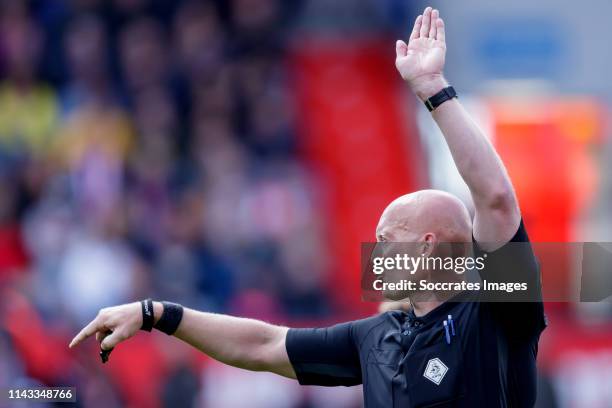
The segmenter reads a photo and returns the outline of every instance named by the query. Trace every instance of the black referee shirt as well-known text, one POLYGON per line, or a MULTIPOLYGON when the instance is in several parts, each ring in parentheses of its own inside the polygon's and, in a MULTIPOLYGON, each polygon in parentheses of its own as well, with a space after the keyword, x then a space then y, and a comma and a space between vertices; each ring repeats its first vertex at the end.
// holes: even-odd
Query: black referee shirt
MULTIPOLYGON (((463 292, 421 317, 400 311, 389 312, 373 317, 325 328, 288 330, 285 348, 301 385, 346 386, 363 384, 365 407, 532 407, 536 398, 536 360, 539 336, 546 325, 542 302, 475 302, 477 293, 463 292), (448 342, 443 324, 451 314, 455 333, 448 342)), ((506 246, 487 254, 486 268, 480 273, 483 279, 490 279, 489 270, 504 271, 506 281, 527 282, 541 294, 539 270, 530 245, 521 246, 521 253, 506 246), (508 256, 512 257, 511 270, 507 270, 508 256)), ((522 222, 511 242, 529 242, 522 222)))

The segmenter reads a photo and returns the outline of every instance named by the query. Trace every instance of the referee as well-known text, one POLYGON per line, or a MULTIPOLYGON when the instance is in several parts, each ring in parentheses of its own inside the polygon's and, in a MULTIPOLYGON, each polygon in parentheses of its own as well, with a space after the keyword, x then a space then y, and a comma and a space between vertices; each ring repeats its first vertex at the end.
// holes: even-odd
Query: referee
MULTIPOLYGON (((100 341, 103 359, 120 342, 131 337, 140 329, 150 331, 153 327, 182 340, 221 362, 248 370, 273 372, 297 380, 303 385, 346 386, 363 384, 365 407, 532 407, 536 398, 536 360, 539 336, 546 325, 541 296, 530 302, 477 302, 472 292, 448 293, 419 292, 414 294, 396 293, 387 294, 395 300, 404 296, 409 310, 389 311, 373 317, 325 328, 289 329, 254 320, 201 312, 167 302, 145 301, 103 309, 70 343, 71 348, 93 334, 100 341)), ((417 19, 408 42, 398 41, 396 45, 396 68, 415 94, 425 103, 444 135, 458 170, 470 189, 475 208, 473 222, 462 202, 450 194, 432 190, 420 191, 398 198, 383 211, 376 233, 377 242, 418 242, 431 255, 440 242, 474 242, 476 250, 487 255, 487 269, 481 273, 483 279, 494 279, 487 275, 490 264, 505 270, 507 280, 528 282, 537 295, 541 292, 538 268, 529 244, 514 191, 504 166, 488 140, 463 108, 443 76, 446 49, 444 23, 437 10, 427 7, 417 19), (523 242, 521 251, 510 251, 510 242, 523 242), (507 268, 509 255, 512 260, 512 268, 507 268)), ((418 271, 430 276, 432 271, 418 271)))

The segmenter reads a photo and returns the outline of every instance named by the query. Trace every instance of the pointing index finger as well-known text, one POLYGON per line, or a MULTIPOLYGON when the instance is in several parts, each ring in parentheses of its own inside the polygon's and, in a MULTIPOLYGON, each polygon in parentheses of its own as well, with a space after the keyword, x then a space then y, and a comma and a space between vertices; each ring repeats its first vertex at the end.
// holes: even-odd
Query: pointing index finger
POLYGON ((69 345, 69 348, 72 348, 80 343, 88 337, 92 335, 101 330, 104 327, 99 316, 93 320, 78 333, 72 340, 69 345))

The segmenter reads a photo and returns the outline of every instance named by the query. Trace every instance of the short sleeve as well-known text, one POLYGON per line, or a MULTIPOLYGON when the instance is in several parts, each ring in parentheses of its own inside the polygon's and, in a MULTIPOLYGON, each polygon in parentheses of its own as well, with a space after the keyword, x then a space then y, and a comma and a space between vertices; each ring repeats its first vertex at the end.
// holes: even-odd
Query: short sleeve
POLYGON ((300 385, 343 386, 351 386, 361 384, 362 380, 361 373, 361 368, 358 349, 353 337, 353 321, 326 328, 290 329, 287 334, 286 341, 286 349, 300 385))
MULTIPOLYGON (((509 337, 520 338, 539 335, 546 326, 542 296, 540 269, 522 219, 519 226, 513 238, 504 246, 492 252, 486 252, 487 257, 484 268, 480 273, 481 278, 490 282, 509 282, 526 283, 528 290, 502 294, 495 292, 494 298, 483 298, 486 307, 491 311, 494 318, 505 330, 509 337), (499 298, 504 295, 507 299, 499 298)), ((486 253, 477 249, 480 255, 486 253)))

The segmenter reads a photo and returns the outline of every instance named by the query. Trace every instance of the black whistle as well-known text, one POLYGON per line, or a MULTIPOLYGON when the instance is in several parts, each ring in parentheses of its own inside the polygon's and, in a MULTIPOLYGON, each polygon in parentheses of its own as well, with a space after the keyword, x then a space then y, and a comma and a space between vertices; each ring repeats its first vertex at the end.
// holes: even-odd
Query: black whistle
MULTIPOLYGON (((103 350, 101 347, 100 349, 100 353, 99 353, 101 360, 103 364, 107 362, 108 362, 110 355, 113 349, 114 348, 112 348, 108 350, 103 350)), ((104 335, 102 339, 111 334, 112 334, 112 330, 108 330, 104 335)))
POLYGON ((99 355, 100 353, 100 357, 103 364, 104 363, 108 362, 109 358, 110 355, 113 349, 106 350, 102 350, 101 348, 99 355))

